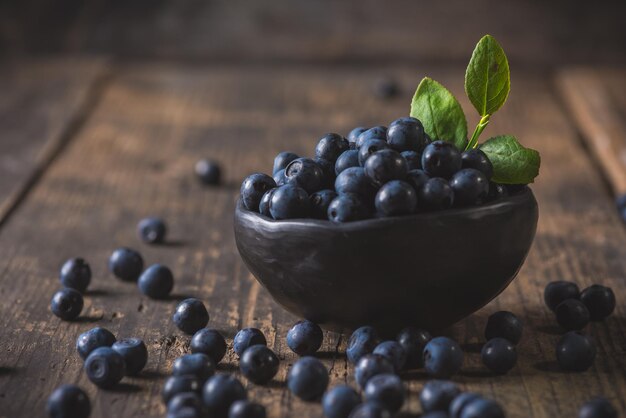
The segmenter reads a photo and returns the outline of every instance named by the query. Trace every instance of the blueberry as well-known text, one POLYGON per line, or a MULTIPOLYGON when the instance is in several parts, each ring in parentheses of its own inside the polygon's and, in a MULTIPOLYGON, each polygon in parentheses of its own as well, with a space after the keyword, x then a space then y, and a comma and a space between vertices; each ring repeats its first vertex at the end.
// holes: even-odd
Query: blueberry
POLYGON ((418 119, 412 118, 402 118, 395 121, 390 124, 387 133, 387 141, 392 149, 394 149, 399 152, 406 151, 413 151, 419 153, 421 153, 428 144, 425 136, 424 135, 424 129, 422 124, 418 119))
POLYGON ((79 335, 76 342, 76 348, 80 356, 83 360, 87 358, 90 353, 97 348, 102 347, 111 347, 116 341, 115 336, 107 329, 100 327, 95 327, 79 335))
POLYGON ((618 418, 618 412, 614 407, 607 399, 601 398, 596 398, 586 402, 580 409, 578 414, 578 418, 618 418))
POLYGON ((265 193, 262 197, 260 202, 258 211, 261 215, 272 218, 271 217, 270 208, 270 202, 274 192, 278 189, 274 188, 273 188, 265 192, 265 193))
POLYGON ((307 158, 299 158, 293 161, 285 168, 285 176, 288 182, 293 183, 304 189, 308 193, 312 193, 321 189, 324 183, 325 178, 323 169, 314 160, 307 158))
POLYGON ((233 403, 230 407, 229 411, 228 418, 266 418, 266 411, 265 407, 257 403, 252 402, 247 400, 238 400, 233 403))
POLYGON ((389 360, 392 364, 396 372, 399 372, 404 369, 407 359, 407 354, 403 346, 399 343, 395 341, 384 341, 377 345, 373 352, 375 354, 381 355, 389 360))
POLYGON ((404 158, 407 163, 408 170, 414 170, 421 169, 421 154, 414 151, 404 151, 400 153, 403 158, 404 158))
POLYGON ((426 146, 422 155, 422 166, 424 171, 431 176, 436 177, 440 177, 448 179, 452 177, 455 173, 461 169, 461 154, 453 143, 444 141, 435 141, 426 146))
POLYGON ((259 173, 254 173, 246 178, 243 182, 240 191, 242 202, 245 208, 254 212, 258 211, 260 201, 265 193, 272 188, 276 187, 276 183, 273 178, 265 174, 259 173))
POLYGON ((349 149, 349 142, 342 136, 335 133, 329 133, 322 137, 319 141, 315 149, 315 153, 316 157, 329 161, 333 163, 336 161, 340 154, 349 149))
POLYGON ((449 418, 448 414, 446 412, 442 411, 434 411, 430 412, 420 415, 420 418, 449 418))
POLYGON ((360 148, 367 140, 374 139, 386 141, 387 128, 383 126, 376 126, 363 131, 356 139, 355 144, 356 148, 360 148))
POLYGON ((245 328, 238 331, 234 338, 233 343, 233 348, 236 354, 241 357, 246 349, 251 346, 256 345, 267 345, 266 338, 260 330, 256 328, 245 328))
POLYGON ((157 243, 161 243, 164 241, 166 234, 166 225, 164 221, 160 218, 150 217, 141 220, 138 225, 137 230, 138 236, 143 242, 153 244, 157 243))
POLYGON ((270 213, 274 219, 280 220, 285 219, 304 218, 308 217, 310 212, 310 203, 308 194, 304 189, 293 184, 285 184, 276 188, 271 197, 269 207, 270 213))
POLYGON ((611 288, 595 284, 583 290, 580 295, 580 299, 587 308, 589 312, 591 321, 600 321, 611 315, 615 308, 616 302, 615 296, 611 288))
POLYGON ((395 216, 412 214, 416 211, 417 203, 417 194, 412 186, 406 182, 398 180, 393 180, 381 186, 375 197, 375 206, 378 213, 383 216, 395 216))
POLYGON ((338 194, 349 193, 353 193, 359 195, 364 198, 369 198, 374 196, 376 189, 362 167, 350 167, 340 173, 335 180, 335 189, 338 194))
POLYGON ((358 150, 347 150, 340 155, 337 160, 335 164, 335 174, 338 175, 343 171, 351 167, 359 167, 358 156, 358 150))
POLYGON ((625 194, 618 196, 615 200, 616 207, 620 216, 622 220, 622 221, 626 222, 626 194, 625 194))
POLYGON ((255 345, 246 349, 240 359, 240 371, 246 378, 254 383, 261 385, 267 383, 275 376, 278 371, 279 365, 279 359, 273 351, 264 345, 255 345))
POLYGON ((454 174, 449 183, 454 193, 454 203, 459 206, 466 206, 477 205, 487 200, 489 189, 489 183, 486 176, 481 172, 475 169, 467 168, 468 169, 463 169, 454 174))
POLYGON ((194 298, 189 298, 180 302, 177 306, 173 316, 173 321, 180 330, 190 335, 194 334, 198 331, 206 326, 209 321, 209 315, 203 302, 194 298))
POLYGON ((493 372, 500 374, 504 374, 514 367, 517 361, 517 353, 514 345, 507 339, 497 337, 489 340, 483 347, 481 353, 481 357, 484 365, 493 372))
POLYGON ((167 411, 170 413, 176 412, 184 408, 191 408, 200 412, 203 408, 202 400, 197 392, 183 392, 172 396, 167 404, 167 411))
POLYGON ((175 376, 191 375, 197 377, 200 382, 204 382, 209 378, 215 374, 215 365, 212 359, 204 353, 194 353, 192 354, 185 354, 177 358, 172 365, 172 375, 175 376))
POLYGON ((139 253, 131 248, 122 247, 115 250, 109 258, 108 266, 110 271, 118 278, 124 281, 136 281, 140 275, 143 269, 144 263, 143 259, 139 253))
POLYGON ((169 411, 167 413, 166 418, 202 418, 203 414, 200 410, 190 407, 185 407, 173 412, 169 411))
POLYGON ((289 163, 300 157, 293 152, 289 152, 285 151, 286 152, 281 152, 275 157, 273 167, 272 173, 275 174, 279 171, 285 169, 289 163))
POLYGON ((163 265, 157 264, 153 264, 144 271, 139 278, 138 282, 138 286, 141 292, 147 296, 154 299, 164 299, 169 295, 174 285, 174 278, 169 268, 163 265))
POLYGON ((218 163, 214 161, 206 159, 202 159, 197 162, 195 166, 195 171, 196 175, 200 181, 204 184, 209 185, 217 185, 220 183, 221 175, 221 171, 220 167, 218 163))
POLYGON ((463 362, 463 352, 457 342, 447 337, 435 337, 425 345, 423 354, 425 370, 432 376, 440 378, 449 378, 460 370, 463 362))
POLYGON ((407 174, 405 181, 411 185, 418 195, 423 187, 430 178, 423 170, 417 169, 415 170, 410 170, 407 174))
POLYGON ((287 333, 287 344, 292 351, 301 356, 311 355, 318 351, 322 344, 323 340, 323 333, 321 328, 316 324, 307 320, 303 320, 296 323, 287 333))
MULTIPOLYGON (((285 174, 285 169, 282 169, 274 173, 272 178, 273 178, 277 186, 281 185, 286 184, 287 180, 285 174)), ((267 194, 267 193, 268 192, 264 193, 267 194)))
POLYGON ((324 416, 328 418, 348 418, 351 412, 361 401, 359 394, 352 388, 346 385, 338 385, 326 392, 322 400, 322 404, 324 416))
POLYGON ((363 127, 356 127, 350 131, 347 137, 347 139, 352 149, 356 146, 356 142, 359 135, 363 132, 367 130, 367 128, 363 127))
POLYGON ((193 375, 178 375, 176 376, 171 376, 166 379, 163 386, 161 394, 163 402, 167 405, 174 396, 182 393, 193 392, 199 395, 202 387, 202 381, 193 375))
POLYGON ((392 98, 396 96, 400 93, 400 88, 396 80, 392 78, 388 77, 383 77, 375 81, 373 85, 373 93, 377 98, 382 99, 388 99, 392 98))
POLYGON ((231 405, 237 401, 247 399, 247 394, 245 388, 239 380, 233 376, 221 374, 219 374, 212 377, 205 383, 202 394, 204 405, 208 408, 209 416, 219 418, 227 418, 231 405))
POLYGON ((514 344, 518 344, 521 338, 523 331, 523 324, 514 314, 508 311, 499 311, 489 316, 485 329, 485 339, 490 340, 496 337, 504 338, 514 344))
POLYGON ((370 379, 374 376, 381 374, 393 374, 395 370, 393 363, 388 358, 378 354, 364 354, 358 361, 355 367, 355 379, 358 385, 362 388, 364 388, 368 381, 370 379))
POLYGON ((496 183, 490 182, 489 186, 489 190, 488 197, 492 199, 495 199, 508 196, 508 189, 504 185, 496 183))
POLYGON ((469 392, 461 393, 454 398, 450 404, 448 412, 449 412, 449 418, 460 418, 462 411, 466 405, 478 399, 483 398, 479 395, 474 393, 469 392))
POLYGON ((47 400, 46 410, 50 418, 85 418, 89 417, 91 411, 91 407, 88 395, 79 387, 71 384, 65 384, 55 389, 47 400))
POLYGON ((119 382, 124 376, 126 372, 125 367, 125 361, 123 356, 116 351, 109 347, 99 347, 92 351, 87 358, 84 364, 84 369, 89 379, 97 386, 103 388, 110 388, 119 382))
POLYGON ((67 288, 71 288, 83 293, 84 293, 91 281, 91 270, 89 265, 83 258, 71 258, 64 263, 60 271, 59 277, 62 285, 67 288))
POLYGON ((287 385, 289 390, 298 397, 306 401, 312 401, 321 397, 327 387, 329 379, 328 372, 324 365, 317 359, 313 357, 305 356, 296 361, 289 371, 287 378, 287 385))
POLYGON ((580 332, 574 331, 570 331, 563 336, 559 341, 556 348, 556 354, 557 360, 561 368, 568 371, 584 371, 591 367, 594 361, 596 354, 596 348, 592 338, 580 332))
POLYGON ((371 215, 371 211, 369 207, 361 196, 351 193, 344 193, 336 197, 330 204, 328 208, 328 219, 334 222, 341 223, 361 220, 369 218, 371 215))
POLYGON ((373 327, 369 326, 364 326, 357 329, 352 333, 347 345, 346 354, 349 361, 354 364, 364 355, 374 352, 373 351, 379 343, 377 333, 373 327))
POLYGON ((396 151, 389 149, 383 149, 370 155, 364 165, 365 174, 369 177, 374 185, 379 187, 391 180, 404 179, 408 172, 408 165, 405 159, 396 151))
POLYGON ((125 364, 126 375, 132 376, 133 375, 137 375, 146 365, 148 357, 147 347, 141 339, 135 338, 127 338, 113 343, 111 348, 120 354, 124 358, 125 364))
POLYGON ((327 189, 333 187, 336 176, 335 171, 335 163, 333 160, 332 162, 321 158, 316 158, 315 161, 321 168, 323 173, 323 179, 321 184, 320 189, 327 189))
POLYGON ((311 217, 315 219, 328 219, 328 208, 333 199, 337 197, 337 193, 333 190, 322 190, 309 195, 311 217))
POLYGON ((487 156, 482 150, 478 149, 472 149, 466 151, 461 154, 461 164, 462 168, 470 168, 475 169, 481 172, 485 175, 489 181, 493 175, 493 166, 491 162, 487 156))
POLYGON ((581 301, 574 299, 567 299, 558 305, 555 311, 557 321, 561 327, 567 331, 580 330, 588 324, 590 319, 590 314, 588 309, 581 301))
POLYGON ((454 194, 452 189, 446 180, 442 178, 436 177, 427 180, 418 192, 418 196, 419 208, 426 210, 437 210, 446 209, 452 207, 454 200, 454 194))
POLYGON ((364 166, 368 158, 373 154, 378 151, 384 150, 389 148, 389 147, 386 141, 382 139, 369 139, 364 141, 360 147, 358 153, 358 159, 360 166, 364 166))
POLYGON ((555 281, 550 283, 545 287, 544 294, 544 302, 553 312, 560 303, 567 299, 579 299, 580 295, 580 291, 577 285, 574 283, 566 281, 555 281))
POLYGON ((404 348, 407 358, 405 367, 409 369, 423 366, 423 350, 426 345, 432 338, 432 337, 427 331, 421 330, 411 327, 407 327, 401 331, 397 336, 396 339, 400 345, 404 348))
POLYGON ((461 392, 458 386, 451 381, 443 380, 429 380, 424 386, 419 396, 420 403, 424 412, 439 411, 448 411, 449 408, 452 402, 461 392))
POLYGON ((349 418, 391 418, 392 416, 391 412, 386 409, 378 403, 372 402, 367 402, 357 405, 349 416, 349 418))
POLYGON ((50 307, 53 314, 62 319, 68 321, 72 320, 78 317, 83 309, 84 303, 81 293, 71 288, 63 288, 55 293, 52 298, 50 307))
POLYGON ((190 344, 191 353, 202 353, 207 355, 212 359, 215 364, 219 363, 225 355, 227 347, 225 339, 217 330, 213 329, 203 328, 196 332, 192 338, 190 344))
POLYGON ((397 412, 403 405, 405 398, 405 388, 400 378, 394 374, 378 374, 369 379, 365 385, 364 394, 367 401, 380 403, 382 405, 388 410, 393 413, 397 412))
POLYGON ((491 400, 480 398, 472 401, 465 405, 460 416, 462 418, 505 418, 505 414, 499 404, 491 400))

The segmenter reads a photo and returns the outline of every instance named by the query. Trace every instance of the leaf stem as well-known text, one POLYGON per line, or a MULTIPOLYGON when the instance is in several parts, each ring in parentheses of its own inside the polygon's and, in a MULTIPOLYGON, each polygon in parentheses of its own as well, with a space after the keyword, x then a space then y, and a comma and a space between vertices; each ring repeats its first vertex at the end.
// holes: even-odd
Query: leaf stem
POLYGON ((476 148, 478 144, 478 138, 488 124, 490 119, 490 114, 482 116, 472 135, 472 136, 466 147, 466 150, 476 148))

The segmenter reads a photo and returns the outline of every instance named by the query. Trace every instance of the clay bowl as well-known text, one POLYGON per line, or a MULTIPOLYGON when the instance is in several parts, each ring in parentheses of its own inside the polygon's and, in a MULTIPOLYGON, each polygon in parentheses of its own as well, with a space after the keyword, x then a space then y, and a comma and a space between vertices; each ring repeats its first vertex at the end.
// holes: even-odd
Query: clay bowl
POLYGON ((390 333, 410 324, 430 330, 442 329, 469 315, 485 305, 505 289, 514 278, 525 260, 535 235, 538 217, 538 206, 532 191, 526 187, 517 194, 477 207, 399 217, 375 219, 342 224, 308 219, 276 221, 244 208, 240 201, 236 207, 234 224, 237 247, 247 267, 278 303, 297 316, 309 319, 328 329, 345 330, 368 324, 390 333))

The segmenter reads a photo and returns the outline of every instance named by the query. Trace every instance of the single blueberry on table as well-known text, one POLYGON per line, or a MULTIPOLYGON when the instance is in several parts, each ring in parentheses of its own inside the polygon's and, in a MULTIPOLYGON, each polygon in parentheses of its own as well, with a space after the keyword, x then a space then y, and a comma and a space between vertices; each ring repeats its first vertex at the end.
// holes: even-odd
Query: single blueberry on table
POLYGON ((260 202, 264 194, 269 190, 276 187, 277 185, 273 178, 263 173, 254 173, 247 177, 243 182, 240 191, 243 206, 247 209, 254 212, 258 211, 260 202))
POLYGON ((370 326, 362 326, 352 333, 347 345, 346 354, 349 361, 354 364, 363 356, 373 352, 379 342, 378 336, 376 330, 370 326))
POLYGON ((508 189, 504 185, 496 183, 490 182, 489 186, 489 190, 488 197, 491 199, 495 199, 508 196, 508 189))
POLYGON ((555 281, 550 283, 545 287, 544 294, 544 302, 553 312, 560 303, 568 299, 579 299, 580 295, 580 291, 577 285, 574 283, 566 281, 555 281))
POLYGON ((367 402, 357 405, 349 416, 349 418, 392 418, 392 413, 386 409, 380 404, 376 402, 367 402))
POLYGON ((405 388, 399 376, 392 374, 379 374, 369 379, 365 385, 364 394, 366 400, 370 402, 375 402, 379 403, 388 410, 393 413, 399 411, 403 404, 405 399, 405 388))
POLYGON ((155 244, 164 242, 167 229, 165 223, 161 218, 151 217, 149 218, 145 218, 140 221, 137 228, 137 232, 139 237, 143 242, 151 244, 155 244))
POLYGON ((407 359, 407 354, 404 348, 401 344, 396 341, 384 341, 377 345, 373 352, 373 354, 381 355, 387 358, 393 365, 396 372, 399 372, 404 369, 407 359))
POLYGON ((366 354, 361 357, 356 364, 355 369, 355 379, 358 385, 362 388, 364 388, 368 381, 370 379, 374 376, 381 374, 393 374, 395 370, 393 363, 387 358, 379 354, 366 354))
POLYGON ((123 378, 126 373, 124 357, 110 347, 99 347, 92 351, 87 358, 84 364, 84 369, 87 376, 94 384, 101 388, 109 388, 115 385, 123 378))
POLYGON ((266 418, 266 410, 264 406, 260 404, 246 400, 238 400, 233 403, 230 407, 229 411, 228 418, 266 418))
POLYGON ((407 174, 405 181, 411 185, 414 189, 418 195, 425 184, 430 178, 423 170, 418 169, 414 170, 410 170, 407 174))
POLYGON ((584 371, 591 367, 594 361, 596 354, 596 347, 591 337, 576 331, 570 331, 563 336, 559 341, 556 348, 556 355, 559 366, 564 370, 569 371, 584 371))
POLYGON ((514 344, 518 344, 521 338, 523 331, 523 325, 520 319, 510 311, 499 311, 489 316, 485 329, 485 339, 488 340, 498 337, 504 338, 514 344))
POLYGON ((503 338, 497 337, 489 340, 483 347, 481 353, 481 358, 484 365, 489 369, 498 374, 504 374, 514 367, 517 361, 517 352, 514 344, 503 338))
POLYGON ((300 218, 307 218, 310 213, 310 203, 309 196, 306 191, 302 188, 293 184, 286 184, 275 189, 270 199, 269 210, 273 218, 278 220, 300 218))
POLYGON ((148 357, 147 347, 141 339, 135 338, 127 338, 113 343, 111 348, 120 354, 124 358, 126 374, 130 376, 137 375, 146 365, 148 357))
POLYGON ((247 379, 256 384, 262 385, 268 383, 275 376, 278 371, 279 365, 279 360, 275 353, 269 348, 264 345, 255 345, 246 349, 240 359, 240 371, 247 379))
POLYGON ((426 211, 447 209, 453 206, 454 200, 454 193, 448 182, 444 178, 434 177, 436 178, 431 178, 426 181, 418 192, 419 209, 428 210, 426 211))
POLYGON ((458 386, 451 381, 443 380, 429 380, 424 386, 420 393, 419 397, 423 412, 440 411, 448 411, 452 402, 461 392, 458 386))
POLYGON ((379 187, 392 180, 404 179, 408 172, 408 165, 405 159, 397 152, 391 149, 383 149, 370 155, 364 165, 365 174, 369 177, 373 184, 379 187))
MULTIPOLYGON (((273 174, 272 178, 273 178, 277 186, 281 185, 286 184, 287 180, 285 176, 285 169, 282 169, 273 174)), ((268 192, 264 193, 267 194, 267 193, 268 192)))
POLYGON ((580 409, 578 414, 578 418, 618 418, 618 412, 614 407, 607 399, 603 398, 596 398, 591 400, 584 403, 580 409))
POLYGON ((88 395, 78 386, 69 384, 64 384, 55 389, 47 400, 46 410, 50 418, 85 418, 89 417, 91 411, 91 407, 88 395))
POLYGON ((203 414, 200 410, 190 407, 184 407, 174 412, 168 411, 166 417, 167 418, 203 418, 203 414))
POLYGON ((330 161, 320 158, 316 158, 314 161, 319 165, 323 172, 323 177, 320 189, 328 189, 333 187, 336 176, 335 171, 335 161, 330 161))
POLYGON ((350 131, 347 137, 347 139, 352 149, 356 146, 356 142, 359 135, 363 132, 367 130, 367 128, 363 127, 356 127, 350 131))
POLYGON ((351 193, 357 194, 364 198, 370 198, 374 196, 376 189, 370 178, 366 175, 365 170, 361 167, 350 167, 340 173, 335 180, 335 190, 338 194, 351 193))
POLYGON ((370 157, 373 153, 389 148, 387 142, 383 139, 368 139, 362 143, 362 144, 359 148, 358 159, 360 166, 364 166, 366 162, 370 157))
POLYGON ((311 217, 315 219, 328 219, 328 208, 333 199, 337 197, 337 193, 333 190, 322 190, 309 195, 310 205, 310 209, 311 217))
POLYGON ((71 258, 64 263, 60 271, 59 279, 62 285, 67 288, 71 288, 83 293, 84 293, 90 283, 92 274, 89 264, 83 258, 71 258))
POLYGON ((396 96, 400 93, 400 87, 397 81, 390 77, 383 77, 375 81, 372 92, 373 92, 374 96, 380 99, 390 99, 396 96))
POLYGON ((463 353, 459 344, 455 341, 447 337, 435 337, 425 345, 423 354, 425 370, 431 375, 438 378, 449 378, 460 370, 463 362, 463 353))
POLYGON ((417 205, 417 194, 412 186, 408 182, 397 180, 392 180, 382 186, 377 193, 375 197, 375 207, 379 215, 386 216, 396 216, 407 215, 415 213, 417 205))
POLYGON ((63 288, 54 294, 51 301, 50 308, 54 315, 64 320, 69 321, 77 318, 80 314, 84 305, 83 297, 81 293, 71 288, 63 288))
POLYGON ((170 376, 165 381, 161 393, 163 402, 167 405, 173 397, 179 394, 190 392, 193 392, 199 394, 202 388, 202 381, 193 375, 180 375, 176 376, 170 376))
POLYGON ((465 405, 461 412, 460 417, 463 418, 505 418, 505 413, 499 404, 492 400, 480 398, 472 401, 465 405))
POLYGON ((329 133, 322 137, 319 141, 315 149, 315 153, 316 157, 329 161, 333 163, 336 161, 340 154, 349 149, 349 141, 340 135, 335 133, 329 133))
POLYGON ((255 328, 245 328, 238 331, 234 338, 233 343, 233 349, 238 356, 241 357, 246 349, 251 346, 256 345, 267 345, 266 339, 263 333, 259 329, 255 328))
POLYGON ((301 399, 307 401, 312 401, 321 397, 327 387, 329 379, 328 372, 324 365, 317 359, 313 357, 305 356, 295 362, 289 371, 287 378, 287 385, 289 390, 295 395, 301 399))
POLYGON ((458 206, 470 206, 480 204, 487 200, 489 191, 489 183, 486 176, 481 172, 472 168, 467 168, 459 171, 453 175, 449 183, 454 193, 454 203, 458 206))
POLYGON ((489 181, 493 175, 493 166, 491 162, 487 156, 482 150, 478 149, 471 149, 466 151, 461 154, 461 164, 462 168, 470 168, 475 169, 481 172, 485 175, 489 181))
POLYGON ((272 188, 266 192, 265 193, 262 197, 260 202, 258 211, 260 214, 271 218, 272 216, 270 212, 270 204, 273 193, 277 190, 276 188, 272 188))
POLYGON ((357 392, 352 388, 346 385, 339 385, 334 387, 324 394, 322 401, 324 416, 328 418, 348 418, 351 412, 357 405, 361 403, 361 398, 357 392))
POLYGON ((272 174, 275 174, 281 170, 284 170, 288 164, 299 157, 298 155, 292 152, 285 151, 281 152, 275 157, 273 167, 272 174))
POLYGON ((157 264, 153 264, 142 273, 138 280, 138 286, 141 292, 147 296, 154 299, 163 299, 167 297, 173 289, 174 283, 174 279, 170 269, 163 265, 157 264))
POLYGON ((586 306, 580 301, 576 299, 567 299, 560 303, 555 310, 556 319, 560 326, 567 331, 580 330, 588 324, 590 319, 590 315, 586 306))
POLYGON ((231 405, 237 401, 247 399, 247 394, 245 389, 241 382, 233 376, 221 374, 217 374, 209 379, 205 384, 202 392, 202 396, 204 403, 208 410, 209 416, 219 418, 227 418, 231 405))
POLYGON ((202 383, 215 374, 215 365, 212 359, 204 353, 194 353, 192 354, 185 354, 179 357, 173 362, 172 369, 172 376, 178 376, 191 375, 197 377, 200 382, 202 383))
POLYGON ((202 159, 197 162, 194 168, 195 173, 198 178, 203 184, 210 185, 219 185, 221 178, 221 170, 219 164, 215 161, 206 159, 202 159))
POLYGON ((407 327, 399 332, 396 338, 398 342, 404 349, 407 356, 405 368, 411 369, 423 366, 423 350, 426 345, 433 337, 427 331, 414 328, 415 327, 407 327))
POLYGON ((124 247, 122 247, 115 250, 109 258, 108 266, 110 271, 118 278, 124 281, 136 281, 140 275, 143 269, 144 263, 142 256, 136 251, 132 249, 124 247))
POLYGON ((408 171, 413 170, 420 169, 421 171, 421 154, 414 151, 404 151, 400 153, 403 158, 404 158, 407 163, 408 171))
POLYGON ((445 141, 434 141, 425 147, 422 157, 422 169, 429 175, 435 177, 441 177, 447 179, 451 178, 455 173, 461 169, 461 154, 453 143, 445 141))
POLYGON ((428 144, 427 140, 424 134, 424 129, 422 124, 418 119, 409 117, 410 118, 401 118, 391 123, 387 131, 387 141, 390 147, 398 152, 407 151, 413 151, 419 153, 421 153, 428 144))
POLYGON ((83 360, 87 358, 90 353, 97 348, 102 347, 111 347, 116 341, 115 336, 107 329, 100 327, 95 327, 79 335, 76 342, 76 348, 80 356, 83 360))
POLYGON ((324 172, 320 165, 313 160, 308 158, 298 158, 289 163, 285 170, 285 175, 287 182, 297 185, 303 189, 308 193, 312 193, 321 189, 323 186, 325 178, 324 172))
POLYGON ((287 332, 287 344, 292 351, 301 356, 311 355, 318 351, 322 344, 323 340, 323 333, 319 325, 307 320, 302 320, 293 325, 293 327, 287 332))
POLYGON ((383 126, 375 126, 364 131, 360 134, 358 136, 355 143, 356 148, 360 148, 367 140, 374 139, 386 141, 387 128, 383 126))
POLYGON ((352 150, 352 149, 344 152, 340 155, 335 163, 335 174, 338 175, 343 171, 351 167, 359 167, 358 156, 358 150, 352 150))
POLYGON ((590 320, 595 321, 600 321, 606 318, 612 314, 615 308, 616 304, 615 296, 611 288, 595 284, 581 291, 580 300, 586 306, 589 312, 590 320))
POLYGON ((192 335, 206 326, 209 321, 209 315, 203 302, 195 298, 189 298, 179 302, 173 315, 173 321, 179 329, 187 334, 192 335))
POLYGON ((366 219, 371 216, 371 210, 365 202, 365 198, 353 193, 343 193, 332 200, 328 208, 328 219, 334 222, 340 223, 356 221, 366 219))
POLYGON ((215 364, 219 363, 225 355, 227 347, 226 341, 218 330, 207 328, 203 328, 195 333, 190 342, 190 348, 192 353, 202 353, 207 355, 212 359, 215 364))
POLYGON ((451 402, 448 410, 449 414, 449 418, 460 418, 463 408, 470 403, 478 399, 482 399, 482 397, 475 393, 468 392, 464 392, 457 395, 451 402))
POLYGON ((197 392, 182 392, 184 393, 179 393, 171 397, 167 404, 167 411, 171 413, 176 412, 181 409, 186 408, 192 408, 196 410, 201 411, 204 406, 200 397, 197 392))

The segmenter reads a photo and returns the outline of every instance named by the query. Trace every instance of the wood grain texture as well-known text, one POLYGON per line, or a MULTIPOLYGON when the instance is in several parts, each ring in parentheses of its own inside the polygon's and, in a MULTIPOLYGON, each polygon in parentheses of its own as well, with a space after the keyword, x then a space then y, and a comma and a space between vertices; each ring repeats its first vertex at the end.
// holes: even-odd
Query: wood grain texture
MULTIPOLYGON (((273 156, 283 149, 311 155, 317 139, 327 131, 347 132, 352 126, 386 123, 407 113, 410 96, 422 75, 411 69, 394 71, 407 93, 391 101, 379 101, 370 94, 371 82, 379 76, 380 70, 349 69, 275 68, 244 70, 235 68, 165 67, 145 66, 123 68, 110 85, 92 116, 0 232, 0 416, 40 416, 48 394, 61 383, 76 383, 87 390, 94 406, 92 417, 130 416, 151 417, 165 414, 159 390, 173 360, 185 351, 189 339, 176 330, 170 319, 178 299, 189 294, 205 300, 211 315, 211 324, 231 338, 239 327, 259 326, 283 362, 278 377, 265 388, 247 384, 251 398, 266 405, 270 417, 322 417, 320 404, 299 401, 284 388, 287 370, 297 357, 287 349, 284 336, 295 319, 277 306, 249 274, 236 252, 232 231, 232 217, 240 181, 252 171, 270 171, 273 156), (119 337, 138 336, 146 340, 151 355, 145 372, 111 391, 97 390, 86 378, 73 344, 78 334, 96 325, 108 327, 119 337), (173 300, 153 301, 141 296, 134 285, 118 281, 106 272, 106 261, 113 248, 123 245, 139 248, 148 264, 160 262, 172 267, 176 278, 173 300), (58 286, 57 270, 64 259, 80 255, 90 261, 94 275, 82 318, 75 322, 62 322, 50 314, 47 303, 58 286), (141 244, 135 236, 136 221, 147 214, 165 217, 171 230, 169 244, 157 247, 141 244), (194 162, 205 155, 222 162, 226 183, 220 188, 203 188, 192 176, 194 162)), ((499 400, 510 417, 573 417, 582 402, 595 395, 607 396, 622 412, 626 411, 626 314, 625 307, 626 235, 599 178, 548 84, 540 78, 515 75, 509 103, 496 115, 484 134, 515 133, 525 145, 540 149, 543 159, 542 173, 534 187, 540 205, 540 224, 534 247, 517 280, 491 304, 449 330, 466 349, 463 371, 453 379, 465 388, 499 400), (604 322, 591 324, 587 330, 596 339, 599 354, 592 369, 580 374, 563 373, 556 368, 554 351, 559 332, 552 314, 541 303, 544 284, 559 279, 574 280, 582 287, 598 282, 613 287, 619 302, 615 314, 604 322), (487 315, 501 309, 513 310, 527 326, 519 350, 519 365, 505 376, 491 376, 481 364, 478 352, 487 315)), ((354 383, 353 372, 344 355, 346 336, 327 334, 320 356, 328 367, 332 383, 354 383)), ((409 417, 419 412, 418 393, 427 377, 420 371, 405 374, 411 396, 403 409, 409 417)), ((462 96, 463 68, 427 72, 462 96)), ((219 368, 223 371, 237 371, 237 361, 231 350, 219 368)), ((463 99, 471 124, 478 120, 463 99)))

